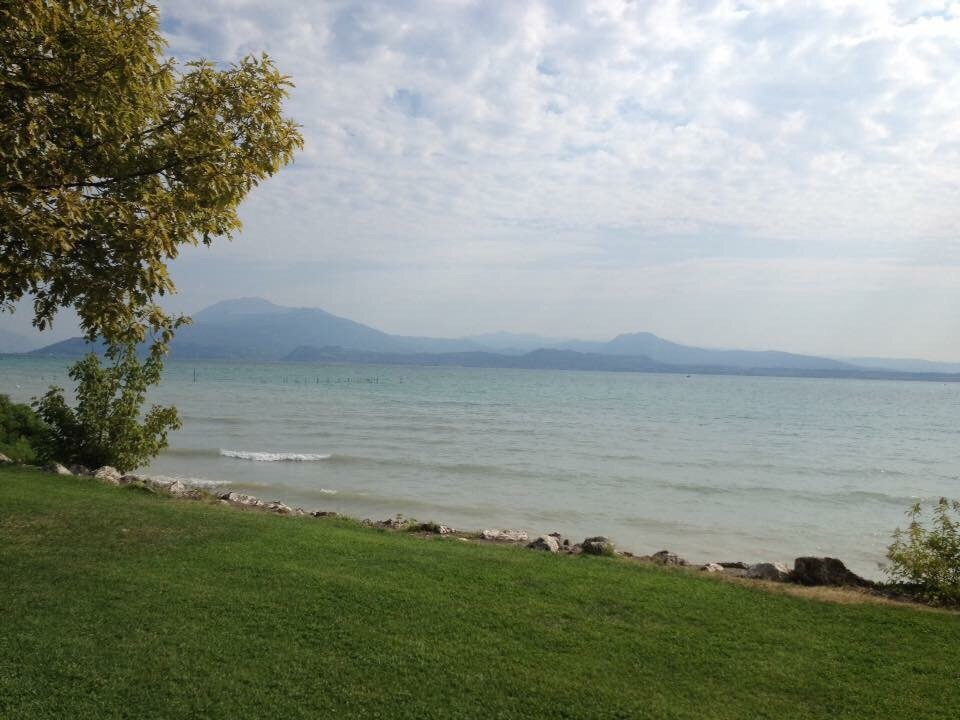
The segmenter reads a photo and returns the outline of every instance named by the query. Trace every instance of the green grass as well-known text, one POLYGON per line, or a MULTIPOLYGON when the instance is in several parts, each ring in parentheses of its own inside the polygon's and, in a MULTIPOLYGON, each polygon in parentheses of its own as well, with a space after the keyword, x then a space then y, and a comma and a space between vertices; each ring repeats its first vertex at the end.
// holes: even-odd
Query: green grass
POLYGON ((341 520, 296 519, 172 499, 29 471, 0 468, 0 719, 19 718, 514 718, 957 718, 960 705, 960 616, 901 607, 830 604, 609 558, 571 557, 374 530, 341 520))

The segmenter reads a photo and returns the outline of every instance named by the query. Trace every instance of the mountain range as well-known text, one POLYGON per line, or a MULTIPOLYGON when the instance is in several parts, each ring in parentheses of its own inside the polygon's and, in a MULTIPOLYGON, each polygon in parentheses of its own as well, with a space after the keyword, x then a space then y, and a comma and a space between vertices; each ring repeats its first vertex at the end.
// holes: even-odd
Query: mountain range
MULTIPOLYGON (((358 362, 637 371, 746 372, 754 374, 872 375, 902 372, 943 373, 952 371, 928 361, 899 361, 871 358, 861 366, 856 361, 774 351, 720 350, 681 345, 646 332, 619 335, 606 343, 506 333, 497 333, 460 338, 437 338, 393 335, 317 308, 282 307, 260 298, 242 298, 219 302, 193 315, 193 324, 180 329, 171 346, 171 358, 266 361, 358 362), (921 369, 911 369, 910 362, 921 364, 921 369)), ((32 351, 34 355, 72 357, 88 352, 91 347, 78 337, 32 351)))

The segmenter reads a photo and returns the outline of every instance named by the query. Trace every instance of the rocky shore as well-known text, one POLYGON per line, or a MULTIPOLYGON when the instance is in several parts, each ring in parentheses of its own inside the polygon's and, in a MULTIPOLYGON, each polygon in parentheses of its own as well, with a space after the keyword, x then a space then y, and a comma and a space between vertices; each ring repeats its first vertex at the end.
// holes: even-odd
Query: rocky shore
MULTIPOLYGON (((491 528, 477 532, 459 531, 449 526, 433 522, 422 522, 398 515, 381 521, 365 519, 358 522, 372 527, 418 534, 448 536, 467 542, 481 542, 519 545, 531 550, 555 554, 609 556, 658 565, 687 568, 707 573, 754 580, 810 586, 850 587, 879 590, 879 585, 850 571, 840 559, 826 557, 797 557, 791 568, 780 562, 748 563, 728 560, 694 564, 668 550, 661 550, 650 555, 639 555, 617 548, 611 538, 595 536, 576 542, 556 532, 531 538, 522 530, 491 528)), ((177 479, 149 477, 135 474, 124 474, 108 466, 92 470, 77 466, 69 468, 54 462, 44 469, 58 475, 84 477, 118 487, 129 487, 183 499, 215 502, 240 509, 267 512, 285 516, 323 518, 338 517, 338 513, 320 510, 309 511, 298 507, 293 508, 279 501, 265 501, 252 495, 231 491, 212 493, 204 489, 190 486, 177 479)), ((9 459, 0 454, 0 464, 11 464, 9 459)))

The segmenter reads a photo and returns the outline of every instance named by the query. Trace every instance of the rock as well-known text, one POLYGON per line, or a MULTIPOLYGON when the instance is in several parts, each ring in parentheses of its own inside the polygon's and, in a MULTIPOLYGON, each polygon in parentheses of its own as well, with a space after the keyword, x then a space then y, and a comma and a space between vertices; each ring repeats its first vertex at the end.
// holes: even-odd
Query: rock
POLYGON ((733 569, 746 570, 750 567, 748 563, 737 561, 735 562, 722 562, 718 563, 722 568, 727 569, 733 569))
POLYGON ((551 535, 547 535, 538 537, 526 546, 531 549, 546 551, 553 553, 559 552, 560 544, 557 539, 557 538, 551 535))
POLYGON ((780 582, 787 582, 790 578, 790 572, 788 568, 781 563, 758 563, 749 566, 747 570, 746 577, 752 579, 757 579, 780 582))
POLYGON ((110 466, 102 466, 94 472, 93 477, 98 480, 107 484, 115 485, 119 485, 122 474, 114 468, 110 466))
POLYGON ((0 465, 5 465, 14 464, 14 461, 3 453, 0 453, 0 465))
POLYGON ((279 514, 290 514, 293 510, 288 506, 279 501, 275 501, 266 504, 263 508, 271 512, 275 512, 279 514))
POLYGON ((174 480, 164 488, 167 493, 175 497, 182 497, 187 496, 190 492, 189 488, 179 480, 174 480))
POLYGON ((235 504, 254 507, 263 505, 263 502, 254 496, 235 492, 226 492, 219 495, 218 498, 229 502, 235 504))
POLYGON ((525 542, 529 539, 527 533, 523 531, 513 530, 486 529, 482 531, 481 536, 484 540, 498 541, 503 542, 525 542))
POLYGON ((376 523, 374 524, 379 527, 397 530, 402 530, 410 528, 412 525, 417 524, 415 520, 405 518, 401 515, 396 516, 376 523))
POLYGON ((333 511, 315 511, 310 513, 311 516, 315 518, 334 517, 338 516, 338 513, 333 511))
POLYGON ((85 466, 77 464, 70 466, 70 469, 73 474, 79 476, 92 476, 93 472, 85 466))
POLYGON ((721 564, 717 563, 707 563, 701 567, 701 570, 710 573, 723 572, 725 568, 721 564))
POLYGON ((662 550, 655 553, 651 556, 652 561, 658 564, 665 565, 680 566, 684 566, 688 564, 687 561, 676 554, 666 550, 662 550))
POLYGON ((71 476, 74 474, 67 468, 59 463, 54 462, 46 466, 46 470, 57 475, 66 476, 71 476))
POLYGON ((146 482, 146 478, 135 474, 125 474, 119 478, 119 485, 141 484, 146 482))
POLYGON ((615 548, 613 542, 603 536, 588 537, 580 544, 583 553, 597 555, 606 555, 613 554, 615 548))
POLYGON ((857 575, 848 569, 841 560, 828 557, 800 557, 795 559, 794 567, 791 577, 793 581, 803 585, 812 586, 856 586, 865 587, 874 586, 872 582, 857 575))

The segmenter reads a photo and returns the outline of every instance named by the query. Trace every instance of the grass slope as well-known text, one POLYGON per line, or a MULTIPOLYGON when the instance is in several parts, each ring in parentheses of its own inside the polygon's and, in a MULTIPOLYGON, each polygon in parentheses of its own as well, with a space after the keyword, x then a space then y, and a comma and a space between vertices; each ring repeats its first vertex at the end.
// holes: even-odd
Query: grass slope
POLYGON ((960 616, 895 607, 823 603, 613 559, 552 556, 518 548, 483 546, 444 539, 429 540, 364 528, 346 521, 287 518, 165 498, 31 471, 0 468, 0 718, 441 718, 940 718, 956 720, 960 706, 960 616))

